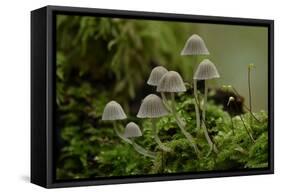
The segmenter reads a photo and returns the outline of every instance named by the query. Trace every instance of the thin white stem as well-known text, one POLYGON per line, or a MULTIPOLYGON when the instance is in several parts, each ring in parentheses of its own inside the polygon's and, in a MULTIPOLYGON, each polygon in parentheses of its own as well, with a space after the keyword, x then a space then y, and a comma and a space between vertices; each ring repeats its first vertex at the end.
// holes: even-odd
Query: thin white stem
POLYGON ((147 157, 149 157, 154 159, 156 158, 156 154, 143 148, 143 147, 139 145, 132 140, 125 137, 119 132, 116 121, 114 121, 113 124, 115 133, 117 134, 119 138, 120 138, 127 143, 132 145, 137 152, 147 157))
MULTIPOLYGON (((213 150, 214 150, 215 153, 219 153, 218 152, 216 145, 214 144, 209 136, 205 123, 203 121, 202 126, 204 133, 206 139, 210 147, 210 151, 209 152, 213 150)), ((208 153, 207 155, 209 155, 208 153)))
POLYGON ((205 124, 206 118, 206 109, 207 103, 208 87, 207 82, 208 81, 204 80, 205 89, 204 90, 204 101, 202 113, 202 129, 203 127, 205 137, 210 147, 210 149, 212 149, 217 153, 218 151, 215 145, 212 141, 208 133, 208 132, 207 128, 205 124))
POLYGON ((205 83, 204 90, 204 101, 202 113, 202 119, 205 123, 206 113, 207 100, 208 92, 208 87, 207 82, 208 81, 204 80, 204 85, 205 83))
POLYGON ((125 137, 119 132, 116 121, 113 121, 114 130, 118 137, 127 143, 132 144, 132 141, 129 139, 125 137))
POLYGON ((200 114, 198 105, 199 105, 198 97, 197 88, 197 80, 194 79, 194 85, 193 83, 194 92, 194 96, 195 100, 194 98, 194 103, 196 115, 196 128, 198 132, 200 129, 200 114))
POLYGON ((166 109, 170 112, 171 112, 171 109, 165 94, 164 92, 161 92, 161 95, 163 103, 166 109))
POLYGON ((179 116, 176 111, 174 96, 174 93, 171 93, 172 100, 171 101, 172 113, 175 118, 178 125, 181 131, 184 135, 190 144, 194 149, 196 154, 199 155, 199 153, 200 153, 198 148, 196 144, 192 135, 184 129, 186 127, 183 124, 183 122, 179 116))
POLYGON ((135 150, 139 153, 143 155, 154 159, 156 158, 156 154, 152 152, 145 149, 138 144, 136 143, 132 140, 132 144, 135 150))
POLYGON ((153 132, 154 134, 154 138, 160 149, 166 152, 171 152, 172 150, 168 147, 163 144, 160 139, 158 135, 158 132, 156 127, 156 123, 155 119, 151 118, 153 119, 151 119, 153 132))

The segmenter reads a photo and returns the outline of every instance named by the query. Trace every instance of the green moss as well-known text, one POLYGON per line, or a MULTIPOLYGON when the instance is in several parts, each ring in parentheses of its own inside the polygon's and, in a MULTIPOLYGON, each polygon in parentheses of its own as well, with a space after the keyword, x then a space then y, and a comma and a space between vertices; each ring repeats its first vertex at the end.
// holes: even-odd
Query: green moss
POLYGON ((185 76, 185 80, 191 77, 192 67, 188 65, 183 57, 179 57, 179 52, 182 46, 182 42, 190 31, 188 26, 172 23, 161 25, 156 22, 130 22, 118 19, 114 20, 98 19, 90 17, 66 16, 59 16, 57 24, 57 64, 56 101, 57 105, 56 120, 56 148, 57 152, 56 169, 58 179, 73 179, 97 177, 137 175, 159 173, 171 173, 252 168, 260 168, 268 166, 268 120, 266 112, 262 111, 253 114, 259 121, 254 120, 251 129, 249 123, 250 113, 241 115, 246 125, 251 131, 255 140, 255 144, 251 141, 239 116, 233 117, 233 129, 231 122, 230 115, 219 106, 209 101, 206 112, 206 125, 211 138, 218 148, 218 154, 213 153, 209 154, 209 146, 206 141, 202 130, 196 131, 196 116, 194 110, 194 99, 190 95, 191 91, 176 96, 177 104, 176 108, 186 124, 186 130, 193 136, 201 152, 198 159, 193 149, 185 139, 172 115, 160 118, 157 123, 160 138, 166 146, 172 148, 173 152, 169 153, 160 152, 154 140, 151 128, 151 122, 145 119, 139 120, 132 116, 136 114, 141 98, 150 92, 154 92, 155 88, 143 86, 154 63, 159 64, 169 64, 169 68, 180 72, 185 76), (105 104, 113 99, 121 103, 129 117, 126 121, 119 122, 120 127, 128 121, 134 121, 141 126, 143 136, 136 139, 136 142, 148 150, 158 152, 155 161, 136 153, 132 146, 121 141, 114 133, 111 122, 102 122, 101 117, 105 104))

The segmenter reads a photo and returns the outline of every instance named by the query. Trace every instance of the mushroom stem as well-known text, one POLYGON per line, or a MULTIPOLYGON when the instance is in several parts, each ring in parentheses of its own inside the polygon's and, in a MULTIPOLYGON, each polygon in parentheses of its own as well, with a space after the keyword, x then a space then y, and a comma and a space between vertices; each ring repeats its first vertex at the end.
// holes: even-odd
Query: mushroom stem
POLYGON ((212 141, 208 133, 208 131, 205 123, 206 115, 206 107, 207 103, 208 87, 207 82, 208 81, 204 80, 204 101, 202 113, 202 129, 203 127, 205 137, 210 147, 210 149, 213 149, 216 154, 218 151, 215 144, 212 141))
POLYGON ((156 154, 150 151, 148 151, 142 147, 138 144, 133 141, 135 140, 132 140, 132 144, 135 150, 139 153, 143 155, 154 159, 156 158, 156 154))
POLYGON ((146 150, 142 147, 136 143, 134 141, 127 138, 122 135, 118 130, 117 124, 115 120, 113 123, 115 133, 117 134, 119 138, 120 138, 127 143, 132 145, 137 152, 143 155, 154 159, 156 158, 156 154, 152 152, 146 150))
POLYGON ((166 109, 170 112, 171 112, 171 109, 169 105, 168 101, 164 92, 161 92, 161 95, 163 103, 166 109))
POLYGON ((163 144, 160 139, 158 135, 158 132, 156 126, 156 120, 152 118, 151 120, 152 124, 153 134, 154 132, 154 138, 157 144, 159 145, 160 149, 166 152, 171 152, 172 150, 168 147, 163 144))
MULTIPOLYGON (((209 136, 207 128, 204 121, 203 123, 202 121, 202 126, 204 133, 206 139, 210 147, 210 149, 209 154, 213 149, 215 153, 219 153, 218 152, 216 145, 214 144, 209 136)), ((207 155, 209 155, 208 153, 207 155)))
POLYGON ((200 119, 199 104, 198 98, 197 87, 197 80, 194 79, 194 87, 193 85, 194 89, 194 96, 195 100, 194 98, 194 103, 196 115, 196 126, 198 133, 200 129, 200 119))
POLYGON ((207 82, 208 81, 204 80, 204 101, 202 113, 202 119, 205 123, 206 113, 206 108, 207 102, 208 88, 207 82))
POLYGON ((118 130, 117 124, 116 121, 113 121, 113 124, 114 130, 118 137, 127 143, 132 144, 132 141, 129 139, 123 136, 118 130))
POLYGON ((184 129, 186 127, 183 124, 183 122, 177 113, 176 110, 174 93, 171 93, 171 107, 173 116, 174 116, 177 123, 181 131, 184 135, 192 147, 194 148, 195 152, 197 155, 198 156, 200 152, 199 151, 195 142, 194 139, 191 134, 184 129))

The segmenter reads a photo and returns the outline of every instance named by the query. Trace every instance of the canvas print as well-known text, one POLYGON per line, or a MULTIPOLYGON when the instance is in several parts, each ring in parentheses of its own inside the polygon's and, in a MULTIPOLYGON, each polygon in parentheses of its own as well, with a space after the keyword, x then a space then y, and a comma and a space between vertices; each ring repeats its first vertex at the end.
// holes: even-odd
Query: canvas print
POLYGON ((118 177, 188 174, 215 172, 250 171, 256 169, 268 168, 268 58, 268 27, 254 26, 153 20, 58 14, 56 18, 56 84, 55 126, 54 159, 56 180, 77 180, 118 177))

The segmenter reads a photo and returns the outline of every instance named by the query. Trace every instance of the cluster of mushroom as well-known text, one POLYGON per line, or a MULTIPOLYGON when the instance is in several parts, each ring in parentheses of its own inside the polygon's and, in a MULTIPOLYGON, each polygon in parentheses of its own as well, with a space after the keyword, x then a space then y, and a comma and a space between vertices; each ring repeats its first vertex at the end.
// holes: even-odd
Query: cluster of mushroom
POLYGON ((117 121, 126 119, 127 117, 123 109, 120 104, 115 101, 109 101, 111 102, 107 103, 105 107, 103 112, 102 119, 104 121, 112 121, 113 123, 113 127, 115 132, 118 136, 120 138, 127 143, 131 144, 135 149, 137 152, 143 155, 151 158, 155 158, 156 154, 152 152, 148 151, 134 141, 134 137, 135 138, 142 136, 142 133, 139 127, 136 123, 132 122, 128 123, 123 134, 120 132, 119 127, 117 124, 117 121))
MULTIPOLYGON (((220 76, 218 72, 214 63, 213 63, 208 59, 204 59, 204 60, 200 62, 194 74, 193 79, 194 97, 194 101, 196 116, 196 123, 198 132, 201 128, 203 128, 204 134, 207 141, 210 147, 210 151, 214 150, 215 152, 219 152, 218 151, 215 145, 212 141, 208 133, 208 131, 205 124, 206 118, 206 108, 207 104, 208 88, 208 80, 213 79, 221 77, 220 76), (203 80, 204 82, 204 98, 202 112, 202 121, 200 118, 200 105, 197 88, 197 81, 199 80, 203 80)), ((209 52, 206 46, 204 41, 199 35, 195 34, 194 33, 187 41, 182 51, 181 50, 181 55, 194 56, 202 56, 209 55, 209 52)))
POLYGON ((158 66, 153 69, 150 75, 149 79, 147 83, 150 85, 157 86, 157 87, 156 91, 161 93, 162 99, 162 101, 165 106, 166 110, 167 110, 174 116, 177 123, 181 131, 184 135, 192 147, 193 147, 196 154, 199 155, 199 150, 191 134, 185 130, 185 125, 184 121, 180 118, 176 110, 175 99, 174 100, 175 93, 184 92, 186 91, 186 88, 182 78, 178 72, 174 71, 169 71, 163 67, 162 66, 158 66), (168 102, 166 94, 169 93, 170 95, 170 103, 168 102))
MULTIPOLYGON (((175 98, 175 93, 186 92, 186 88, 183 80, 180 74, 175 71, 168 71, 164 66, 157 66, 151 72, 147 84, 152 86, 156 86, 156 91, 161 94, 161 98, 155 94, 148 94, 143 100, 137 115, 138 118, 146 118, 151 119, 152 128, 155 141, 158 145, 159 149, 166 152, 173 152, 173 150, 164 144, 160 139, 158 135, 157 124, 157 118, 166 116, 166 115, 170 114, 174 117, 179 128, 182 133, 186 138, 191 147, 193 148, 198 157, 200 152, 193 137, 186 129, 187 123, 182 119, 180 114, 177 112, 175 98)), ((209 59, 204 59, 198 66, 193 76, 194 84, 194 101, 196 116, 196 122, 198 131, 202 128, 204 131, 205 138, 210 146, 210 151, 214 150, 217 153, 217 148, 210 138, 205 124, 206 116, 206 109, 208 89, 207 80, 211 79, 218 78, 219 74, 214 64, 209 59), (202 111, 202 121, 200 118, 200 106, 197 88, 197 80, 204 80, 205 85, 203 106, 202 111)), ((135 144, 134 139, 143 135, 138 125, 132 122, 128 123, 123 134, 119 130, 116 121, 126 119, 127 117, 122 108, 121 105, 114 101, 111 101, 105 106, 102 118, 102 120, 108 120, 113 121, 114 129, 117 135, 124 141, 132 145, 139 153, 152 158, 155 158, 155 153, 146 150, 136 143, 135 144)), ((209 52, 204 42, 200 36, 196 35, 192 35, 187 41, 180 55, 209 55, 209 52)))

